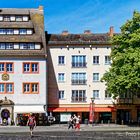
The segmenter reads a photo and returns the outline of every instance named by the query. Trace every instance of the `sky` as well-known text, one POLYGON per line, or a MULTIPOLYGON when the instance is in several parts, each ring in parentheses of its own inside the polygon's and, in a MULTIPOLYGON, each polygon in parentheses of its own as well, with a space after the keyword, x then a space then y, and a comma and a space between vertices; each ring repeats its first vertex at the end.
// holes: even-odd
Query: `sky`
POLYGON ((109 29, 110 26, 114 26, 115 33, 116 32, 120 32, 120 28, 127 20, 132 18, 133 13, 134 9, 140 12, 140 0, 0 0, 0 8, 38 8, 39 4, 44 6, 45 30, 49 33, 60 33, 64 30, 68 30, 69 32, 74 34, 79 33, 83 33, 85 29, 86 30, 91 30, 91 32, 96 33, 106 33, 110 30, 109 29))

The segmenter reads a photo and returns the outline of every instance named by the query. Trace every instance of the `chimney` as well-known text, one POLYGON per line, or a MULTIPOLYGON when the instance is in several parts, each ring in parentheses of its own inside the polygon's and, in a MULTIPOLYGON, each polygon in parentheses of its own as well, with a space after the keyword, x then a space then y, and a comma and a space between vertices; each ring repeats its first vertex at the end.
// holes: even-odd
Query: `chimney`
POLYGON ((91 34, 91 31, 90 30, 86 30, 85 29, 84 34, 91 34))
POLYGON ((43 11, 43 6, 39 6, 38 10, 41 11, 43 11))
POLYGON ((63 32, 62 30, 62 35, 68 35, 69 34, 68 30, 64 30, 63 32))
POLYGON ((115 27, 111 26, 109 32, 109 36, 112 37, 113 37, 114 32, 114 28, 115 27))

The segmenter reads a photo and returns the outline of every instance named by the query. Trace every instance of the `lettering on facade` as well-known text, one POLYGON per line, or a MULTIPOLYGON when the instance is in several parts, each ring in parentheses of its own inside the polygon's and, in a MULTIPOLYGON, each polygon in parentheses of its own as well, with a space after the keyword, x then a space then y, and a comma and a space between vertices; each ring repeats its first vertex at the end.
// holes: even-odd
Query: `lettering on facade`
POLYGON ((9 75, 7 74, 2 74, 2 80, 4 81, 8 81, 9 79, 9 75))

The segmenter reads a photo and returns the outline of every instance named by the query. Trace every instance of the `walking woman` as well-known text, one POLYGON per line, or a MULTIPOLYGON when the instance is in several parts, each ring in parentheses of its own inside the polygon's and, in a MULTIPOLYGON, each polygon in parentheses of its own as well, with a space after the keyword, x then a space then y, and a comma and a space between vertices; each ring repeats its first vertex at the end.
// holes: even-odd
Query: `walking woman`
POLYGON ((33 133, 34 127, 36 127, 36 121, 34 116, 31 112, 30 115, 28 119, 27 124, 29 126, 30 130, 30 134, 32 137, 33 133))

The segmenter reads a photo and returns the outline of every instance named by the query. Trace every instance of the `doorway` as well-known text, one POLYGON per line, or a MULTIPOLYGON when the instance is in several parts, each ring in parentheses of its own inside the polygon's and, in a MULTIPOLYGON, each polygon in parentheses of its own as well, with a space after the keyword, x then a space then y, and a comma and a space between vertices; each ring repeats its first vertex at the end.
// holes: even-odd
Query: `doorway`
POLYGON ((10 113, 8 109, 3 109, 1 113, 2 120, 4 120, 5 118, 7 121, 10 116, 10 113))
POLYGON ((131 119, 131 115, 130 110, 120 109, 118 110, 117 111, 117 123, 122 124, 122 120, 124 124, 128 124, 131 119))

